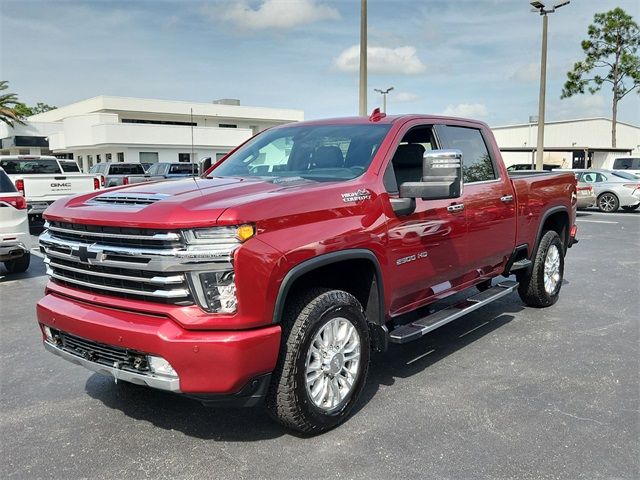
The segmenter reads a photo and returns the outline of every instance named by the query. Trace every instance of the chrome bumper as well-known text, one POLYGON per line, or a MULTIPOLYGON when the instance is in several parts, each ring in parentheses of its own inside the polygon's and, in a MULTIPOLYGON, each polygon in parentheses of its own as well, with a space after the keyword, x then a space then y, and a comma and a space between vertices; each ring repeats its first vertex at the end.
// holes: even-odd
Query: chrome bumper
POLYGON ((116 381, 120 380, 139 385, 151 387, 156 389, 180 393, 179 384, 179 379, 171 379, 150 375, 144 375, 99 364, 70 353, 55 346, 47 341, 43 341, 45 349, 52 353, 61 357, 66 360, 100 374, 113 377, 116 381))

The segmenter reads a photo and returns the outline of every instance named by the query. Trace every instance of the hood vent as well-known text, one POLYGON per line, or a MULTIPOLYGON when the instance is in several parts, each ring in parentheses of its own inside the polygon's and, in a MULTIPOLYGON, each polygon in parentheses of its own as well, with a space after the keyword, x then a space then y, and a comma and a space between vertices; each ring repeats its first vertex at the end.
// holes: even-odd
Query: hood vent
POLYGON ((114 192, 112 193, 106 193, 92 198, 88 203, 94 204, 111 205, 142 206, 152 204, 169 196, 165 194, 143 194, 114 192))

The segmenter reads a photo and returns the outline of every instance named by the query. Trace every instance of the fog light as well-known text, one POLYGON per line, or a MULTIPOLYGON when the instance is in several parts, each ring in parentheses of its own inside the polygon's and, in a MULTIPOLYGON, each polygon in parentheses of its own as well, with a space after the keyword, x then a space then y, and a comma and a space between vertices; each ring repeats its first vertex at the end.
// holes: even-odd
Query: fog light
POLYGON ((149 367, 152 373, 163 376, 177 378, 178 376, 177 372, 176 372, 168 361, 161 357, 154 356, 148 355, 148 361, 149 367))
POLYGON ((234 278, 234 271, 228 271, 200 273, 200 280, 204 294, 208 309, 211 311, 222 313, 232 313, 236 311, 237 304, 235 283, 234 278))
POLYGON ((44 325, 43 326, 43 330, 45 334, 47 341, 49 341, 51 343, 56 343, 54 339, 53 335, 50 328, 48 326, 44 325))

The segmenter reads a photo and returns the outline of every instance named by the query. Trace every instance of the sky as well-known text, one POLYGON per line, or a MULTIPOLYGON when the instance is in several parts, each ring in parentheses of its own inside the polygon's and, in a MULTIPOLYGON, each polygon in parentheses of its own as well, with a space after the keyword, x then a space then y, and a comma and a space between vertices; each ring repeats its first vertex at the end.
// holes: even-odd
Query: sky
MULTIPOLYGON (((0 79, 9 81, 11 90, 26 104, 41 102, 59 106, 98 95, 110 95, 206 102, 220 98, 238 98, 245 105, 303 109, 307 119, 353 115, 358 113, 359 0, 244 0, 228 1, 184 0, 76 1, 0 0, 0 79)), ((381 97, 372 89, 394 87, 388 98, 388 113, 439 113, 481 119, 494 126, 527 122, 530 115, 537 115, 542 17, 530 11, 529 0, 368 0, 369 49, 368 110, 381 105, 381 97)), ((611 117, 611 93, 606 91, 560 100, 560 94, 568 70, 583 56, 580 44, 595 13, 621 6, 640 23, 640 1, 575 0, 550 15, 546 115, 547 121, 598 116, 611 117)), ((619 120, 640 125, 640 96, 633 91, 619 104, 619 120)))

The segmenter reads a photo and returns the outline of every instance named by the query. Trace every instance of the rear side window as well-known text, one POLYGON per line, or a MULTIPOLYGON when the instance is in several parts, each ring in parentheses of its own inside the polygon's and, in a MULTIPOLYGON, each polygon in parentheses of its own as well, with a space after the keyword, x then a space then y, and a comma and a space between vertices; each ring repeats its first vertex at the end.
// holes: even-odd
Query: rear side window
POLYGON ((77 163, 73 162, 61 162, 61 166, 63 171, 65 172, 74 173, 79 173, 80 171, 79 167, 78 167, 77 163))
POLYGON ((619 158, 614 160, 613 169, 615 170, 636 169, 640 169, 640 158, 619 158))
POLYGON ((15 192, 17 191, 14 185, 9 178, 6 173, 2 170, 0 170, 0 192, 4 193, 11 192, 15 192))
POLYGON ((190 175, 194 173, 197 173, 197 169, 195 165, 189 164, 172 164, 169 169, 169 174, 185 174, 190 175))
POLYGON ((33 159, 8 159, 0 160, 0 165, 8 175, 15 174, 54 174, 61 173, 57 161, 53 159, 41 159, 35 158, 33 159))
POLYGON ((145 173, 142 165, 138 164, 112 164, 109 171, 109 175, 120 175, 143 174, 145 173))
POLYGON ((463 179, 466 184, 475 182, 495 180, 497 177, 493 163, 487 147, 479 129, 464 127, 446 126, 438 131, 442 131, 444 139, 443 144, 445 148, 461 150, 463 157, 463 179))

